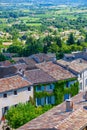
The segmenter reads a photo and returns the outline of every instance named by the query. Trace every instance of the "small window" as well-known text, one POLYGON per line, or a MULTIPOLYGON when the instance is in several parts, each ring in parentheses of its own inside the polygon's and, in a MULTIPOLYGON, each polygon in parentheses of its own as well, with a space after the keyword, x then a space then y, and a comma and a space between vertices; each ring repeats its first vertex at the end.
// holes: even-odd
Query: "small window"
POLYGON ((80 83, 80 90, 82 90, 82 83, 80 83))
POLYGON ((80 74, 80 78, 82 78, 82 74, 80 74))
POLYGON ((28 91, 31 91, 31 87, 28 87, 28 91))
POLYGON ((66 86, 68 89, 69 85, 69 82, 66 82, 66 86))
POLYGON ((7 97, 7 93, 4 93, 3 96, 5 99, 7 97))
POLYGON ((4 111, 7 111, 8 109, 8 107, 4 107, 4 111))
POLYGON ((3 114, 5 114, 8 110, 9 107, 8 106, 3 108, 4 112, 3 114))
POLYGON ((87 78, 85 81, 85 85, 87 86, 87 78))
POLYGON ((14 91, 14 95, 17 95, 17 91, 14 91))
POLYGON ((37 105, 41 105, 41 98, 37 98, 37 105))
POLYGON ((37 89, 37 91, 41 91, 41 86, 38 86, 37 89))
POLYGON ((16 107, 17 107, 17 104, 13 105, 16 107))
POLYGON ((53 89, 52 83, 50 86, 50 89, 53 89))
POLYGON ((51 104, 51 96, 48 96, 48 104, 51 104))

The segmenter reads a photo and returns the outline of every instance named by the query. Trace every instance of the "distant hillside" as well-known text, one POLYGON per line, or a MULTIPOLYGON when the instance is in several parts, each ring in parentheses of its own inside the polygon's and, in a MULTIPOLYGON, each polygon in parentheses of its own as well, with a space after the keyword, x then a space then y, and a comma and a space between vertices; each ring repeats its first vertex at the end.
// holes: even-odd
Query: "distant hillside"
POLYGON ((32 2, 36 3, 34 2, 39 3, 45 3, 58 4, 75 4, 73 3, 78 4, 87 4, 87 0, 0 0, 0 3, 19 3, 28 2, 32 2))

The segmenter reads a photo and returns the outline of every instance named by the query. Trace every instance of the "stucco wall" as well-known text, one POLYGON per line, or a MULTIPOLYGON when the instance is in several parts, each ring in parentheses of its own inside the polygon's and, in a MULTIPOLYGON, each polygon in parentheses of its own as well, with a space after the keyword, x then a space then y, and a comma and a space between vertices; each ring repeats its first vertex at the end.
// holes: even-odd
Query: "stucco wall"
POLYGON ((2 108, 9 106, 8 107, 21 103, 24 103, 30 100, 29 99, 30 96, 33 97, 33 86, 31 86, 31 91, 28 91, 28 87, 21 88, 17 90, 17 95, 14 95, 14 91, 12 90, 13 91, 4 92, 7 93, 7 97, 5 99, 3 96, 4 93, 1 93, 0 96, 0 121, 2 117, 2 108))
POLYGON ((87 89, 86 78, 87 80, 87 70, 84 70, 81 74, 82 76, 80 78, 80 74, 78 74, 78 78, 79 84, 82 83, 82 89, 79 90, 82 91, 86 91, 87 89))

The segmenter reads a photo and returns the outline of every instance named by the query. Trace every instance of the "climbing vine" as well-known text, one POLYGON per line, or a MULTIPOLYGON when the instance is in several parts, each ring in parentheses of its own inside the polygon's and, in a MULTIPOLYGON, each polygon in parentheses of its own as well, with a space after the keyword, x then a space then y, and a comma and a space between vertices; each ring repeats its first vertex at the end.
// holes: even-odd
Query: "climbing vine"
POLYGON ((35 97, 40 98, 48 96, 52 96, 53 94, 54 93, 50 93, 48 92, 45 91, 41 92, 35 92, 35 97))
MULTIPOLYGON (((54 95, 55 97, 55 105, 62 103, 64 100, 64 95, 66 94, 70 94, 72 96, 76 95, 78 93, 79 89, 78 85, 79 87, 79 84, 76 80, 76 78, 73 78, 71 79, 58 81, 54 83, 53 83, 55 87, 54 88, 53 92, 50 93, 46 91, 45 90, 40 92, 36 92, 36 88, 35 86, 34 93, 34 98, 40 98, 48 96, 50 96, 54 95), (67 82, 69 82, 70 81, 75 81, 74 84, 70 85, 70 87, 66 87, 67 82)), ((46 86, 50 84, 39 84, 41 85, 36 85, 40 87, 42 86, 46 86)))
POLYGON ((76 81, 73 85, 69 85, 71 86, 67 88, 68 87, 64 87, 66 83, 66 81, 62 82, 57 82, 54 89, 55 101, 56 106, 58 104, 59 104, 64 101, 64 95, 66 94, 70 94, 71 96, 71 97, 76 95, 79 91, 79 83, 76 81))

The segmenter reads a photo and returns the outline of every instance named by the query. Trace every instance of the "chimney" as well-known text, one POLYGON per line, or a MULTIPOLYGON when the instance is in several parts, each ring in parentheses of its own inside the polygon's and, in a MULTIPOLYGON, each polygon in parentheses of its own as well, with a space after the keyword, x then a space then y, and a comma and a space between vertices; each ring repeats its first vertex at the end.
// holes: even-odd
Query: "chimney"
POLYGON ((84 48, 84 52, 87 52, 87 48, 84 48))
POLYGON ((18 73, 22 76, 25 77, 25 74, 24 70, 20 69, 19 69, 18 73))
POLYGON ((85 95, 83 95, 83 97, 85 100, 86 102, 87 100, 87 92, 86 90, 85 95))
POLYGON ((81 58, 79 62, 82 63, 82 62, 81 58))
POLYGON ((67 99, 66 102, 66 111, 68 112, 73 110, 73 102, 69 99, 67 99))
POLYGON ((69 65, 67 63, 66 67, 67 71, 69 69, 69 65))

